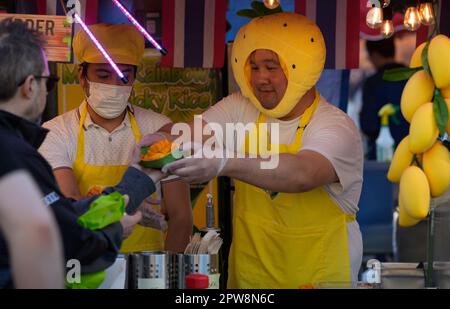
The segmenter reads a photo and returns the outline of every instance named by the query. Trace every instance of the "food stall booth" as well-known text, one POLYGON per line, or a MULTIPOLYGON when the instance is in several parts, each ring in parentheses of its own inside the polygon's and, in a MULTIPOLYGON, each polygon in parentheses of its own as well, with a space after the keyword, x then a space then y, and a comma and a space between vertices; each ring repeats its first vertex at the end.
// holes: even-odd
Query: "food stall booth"
MULTIPOLYGON (((327 49, 324 72, 317 86, 319 91, 328 101, 349 114, 353 113, 355 122, 359 122, 357 104, 353 98, 353 77, 366 68, 367 60, 363 44, 364 40, 382 40, 395 34, 409 38, 399 42, 412 48, 409 55, 423 43, 428 44, 437 33, 450 35, 450 1, 400 1, 334 0, 330 1, 300 0, 265 1, 221 0, 192 1, 96 0, 63 1, 55 0, 34 0, 30 1, 0 1, 0 19, 11 17, 25 20, 31 28, 38 30, 45 37, 51 72, 59 77, 58 88, 49 94, 43 122, 78 107, 84 99, 84 93, 78 79, 77 66, 72 49, 72 41, 75 31, 87 31, 82 24, 90 25, 98 23, 131 24, 137 26, 146 39, 145 55, 136 75, 136 81, 129 100, 131 104, 165 115, 175 122, 188 122, 231 93, 239 90, 231 69, 230 57, 233 41, 237 32, 250 18, 270 14, 271 9, 300 13, 315 21, 323 33, 327 49), (411 25, 405 16, 411 17, 411 6, 419 11, 419 25, 411 25), (431 4, 433 21, 426 22, 421 4, 431 4), (75 23, 70 23, 67 16, 74 17, 75 23)), ((351 282, 349 287, 400 288, 450 288, 450 247, 446 244, 450 236, 450 194, 448 188, 438 195, 429 194, 422 199, 428 203, 428 210, 419 218, 413 218, 414 223, 405 223, 412 213, 403 209, 421 188, 414 188, 414 180, 403 186, 399 179, 391 182, 387 177, 389 170, 399 160, 395 154, 386 160, 376 161, 366 160, 364 164, 364 177, 357 218, 363 237, 363 261, 358 282, 351 282)), ((226 288, 228 257, 232 236, 233 194, 235 187, 232 178, 219 177, 207 183, 190 187, 191 200, 194 223, 193 236, 184 254, 173 254, 163 251, 130 253, 123 258, 102 288, 186 288, 186 277, 194 273, 207 274, 210 288, 226 288)), ((448 149, 448 139, 445 143, 445 126, 449 119, 442 106, 442 100, 436 99, 436 118, 441 120, 439 140, 448 149)), ((408 79, 421 69, 430 71, 429 64, 406 68, 402 71, 392 72, 385 78, 393 80, 408 79)), ((324 283, 317 288, 340 287, 340 283, 324 283)), ((450 174, 450 164, 440 166, 450 174)), ((408 162, 402 171, 415 162, 408 162)))

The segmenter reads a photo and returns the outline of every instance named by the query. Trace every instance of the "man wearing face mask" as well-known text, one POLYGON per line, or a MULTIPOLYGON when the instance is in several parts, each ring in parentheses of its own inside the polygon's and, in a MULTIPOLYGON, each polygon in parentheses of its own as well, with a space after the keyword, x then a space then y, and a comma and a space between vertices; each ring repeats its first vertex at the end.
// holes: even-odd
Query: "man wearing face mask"
MULTIPOLYGON (((95 24, 90 29, 129 81, 125 85, 83 30, 74 35, 73 48, 79 64, 78 76, 86 97, 79 107, 53 119, 43 125, 51 131, 39 150, 50 163, 62 192, 75 199, 96 194, 103 188, 118 183, 131 159, 131 151, 142 135, 155 132, 170 121, 167 117, 139 107, 134 107, 128 102, 136 76, 138 66, 142 59, 144 51, 144 38, 132 25, 95 24)), ((162 230, 167 229, 167 224, 163 215, 150 204, 150 198, 146 200, 146 205, 142 207, 144 211, 145 227, 138 225, 128 239, 124 241, 121 251, 126 252, 164 249, 176 252, 184 251, 192 231, 192 214, 189 197, 189 186, 183 181, 169 181, 162 184, 163 206, 168 218, 168 226, 167 235, 164 243, 162 230)))

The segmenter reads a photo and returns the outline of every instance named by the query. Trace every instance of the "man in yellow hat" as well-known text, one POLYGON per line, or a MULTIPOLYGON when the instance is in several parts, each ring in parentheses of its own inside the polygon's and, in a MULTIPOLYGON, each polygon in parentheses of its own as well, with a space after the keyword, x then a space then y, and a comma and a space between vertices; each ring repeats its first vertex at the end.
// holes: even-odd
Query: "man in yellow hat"
MULTIPOLYGON (((356 280, 362 257, 362 238, 355 217, 362 185, 363 152, 359 133, 351 119, 342 111, 325 101, 315 88, 325 64, 325 43, 320 29, 304 16, 291 13, 279 13, 254 19, 240 29, 234 43, 231 58, 233 72, 241 91, 230 95, 203 113, 203 126, 209 127, 218 136, 217 131, 224 132, 226 149, 217 156, 193 156, 166 165, 164 169, 192 183, 204 182, 218 175, 232 177, 236 182, 233 208, 233 239, 229 257, 228 288, 299 288, 343 284, 347 286, 356 280), (268 144, 266 136, 270 135, 271 145, 264 147, 254 148, 256 136, 260 145, 268 144), (234 125, 233 135, 227 135, 227 125, 234 125), (248 132, 238 130, 237 123, 242 128, 250 126, 248 132), (252 126, 258 134, 252 134, 252 126)), ((142 143, 150 143, 162 137, 154 135, 143 138, 142 143)), ((172 128, 168 124, 161 131, 170 132, 172 128)), ((203 154, 209 150, 204 142, 202 149, 203 154)))
MULTIPOLYGON (((79 63, 79 80, 87 99, 78 108, 59 116, 44 124, 50 132, 39 150, 50 163, 62 192, 67 196, 75 199, 100 193, 103 188, 118 183, 130 162, 132 149, 142 135, 153 133, 171 121, 167 117, 138 107, 131 106, 128 101, 140 62, 144 52, 144 38, 132 25, 95 24, 89 28, 129 81, 125 85, 85 32, 81 31, 76 34, 73 41, 74 53, 79 63)), ((163 208, 168 218, 168 228, 164 246, 163 232, 167 227, 164 216, 154 210, 148 199, 143 212, 145 219, 145 226, 137 226, 131 235, 122 244, 121 252, 165 249, 176 252, 182 252, 188 243, 192 230, 192 214, 189 196, 189 187, 185 182, 178 180, 162 183, 163 208)))

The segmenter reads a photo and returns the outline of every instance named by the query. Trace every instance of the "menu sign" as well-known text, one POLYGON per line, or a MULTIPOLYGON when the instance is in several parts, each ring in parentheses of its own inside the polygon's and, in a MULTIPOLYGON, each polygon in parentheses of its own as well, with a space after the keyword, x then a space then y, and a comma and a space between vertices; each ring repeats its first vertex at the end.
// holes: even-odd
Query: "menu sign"
POLYGON ((38 31, 43 37, 46 43, 44 47, 47 53, 49 61, 60 62, 71 62, 72 56, 71 58, 72 52, 71 53, 72 42, 73 28, 71 23, 67 22, 66 16, 35 15, 23 14, 12 14, 0 13, 0 20, 8 18, 19 19, 25 22, 29 28, 38 31))

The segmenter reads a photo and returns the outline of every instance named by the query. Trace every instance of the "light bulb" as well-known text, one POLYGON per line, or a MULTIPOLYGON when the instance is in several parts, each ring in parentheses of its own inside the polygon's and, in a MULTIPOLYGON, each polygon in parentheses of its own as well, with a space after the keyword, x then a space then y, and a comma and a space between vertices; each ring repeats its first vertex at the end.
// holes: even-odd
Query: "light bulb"
POLYGON ((278 0, 264 0, 264 4, 266 7, 266 8, 270 9, 274 9, 280 6, 280 1, 278 0))
POLYGON ((420 12, 421 16, 422 24, 427 25, 427 26, 432 25, 435 23, 435 19, 434 14, 433 4, 429 2, 425 2, 427 3, 422 3, 420 6, 420 12))
POLYGON ((386 8, 387 7, 390 5, 390 0, 368 0, 366 4, 366 6, 367 8, 378 7, 386 8))
POLYGON ((383 34, 384 38, 390 38, 394 33, 394 26, 392 20, 384 20, 381 27, 381 33, 383 34))
POLYGON ((410 31, 414 31, 418 29, 420 27, 421 23, 421 17, 419 12, 417 8, 413 6, 410 6, 406 11, 404 19, 404 26, 410 31))
POLYGON ((373 8, 368 11, 366 18, 366 22, 369 28, 375 29, 380 27, 383 21, 383 13, 382 8, 373 7, 373 8))
POLYGON ((380 7, 380 3, 379 0, 367 0, 366 7, 369 8, 376 7, 380 7))

